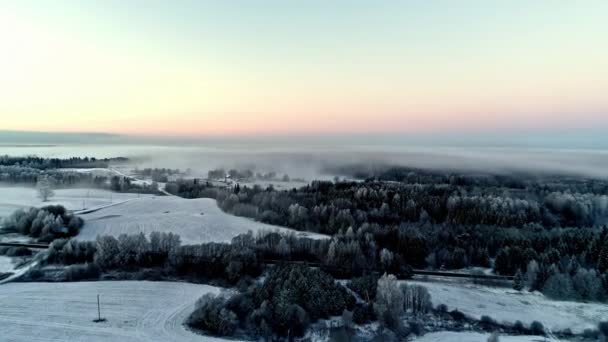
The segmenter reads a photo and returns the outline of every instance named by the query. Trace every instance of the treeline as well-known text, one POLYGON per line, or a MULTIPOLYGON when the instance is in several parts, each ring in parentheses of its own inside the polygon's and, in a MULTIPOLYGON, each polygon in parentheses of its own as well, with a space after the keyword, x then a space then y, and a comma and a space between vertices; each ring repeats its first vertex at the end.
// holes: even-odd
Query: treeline
POLYGON ((182 246, 178 236, 170 233, 155 233, 147 237, 143 234, 133 235, 121 235, 117 238, 110 236, 99 237, 95 242, 81 242, 73 240, 57 240, 51 244, 46 262, 66 265, 87 264, 94 264, 101 272, 99 276, 123 272, 138 273, 137 277, 147 277, 153 275, 152 279, 173 277, 195 281, 216 281, 222 284, 234 285, 240 281, 258 277, 266 264, 283 262, 321 265, 321 269, 335 276, 344 277, 357 276, 372 272, 380 273, 391 272, 405 278, 412 276, 411 269, 401 258, 386 250, 373 254, 374 250, 360 245, 356 239, 344 236, 317 240, 270 232, 261 232, 255 236, 251 233, 240 235, 234 238, 231 243, 210 243, 182 246))
POLYGON ((165 183, 169 181, 169 177, 172 176, 181 174, 180 169, 160 168, 148 168, 140 169, 136 168, 132 171, 137 175, 143 177, 149 177, 155 182, 161 182, 165 183))
POLYGON ((376 223, 382 225, 397 225, 403 222, 418 222, 423 221, 438 224, 486 225, 491 226, 520 228, 534 223, 546 228, 563 227, 588 227, 604 223, 608 218, 608 196, 589 193, 584 194, 563 192, 535 193, 524 191, 509 192, 506 188, 497 195, 494 189, 477 188, 473 191, 455 185, 445 184, 422 185, 373 181, 360 183, 315 181, 304 187, 287 191, 278 191, 270 188, 235 186, 232 193, 215 189, 208 183, 180 180, 167 188, 175 194, 187 198, 215 196, 222 209, 238 215, 251 217, 264 222, 328 234, 335 234, 338 230, 367 223, 376 223))
MULTIPOLYGON (((21 157, 0 156, 0 181, 15 184, 25 184, 34 185, 42 178, 48 179, 52 187, 66 187, 83 186, 107 189, 120 192, 134 192, 159 194, 157 184, 133 183, 131 178, 118 175, 110 176, 95 175, 89 172, 80 172, 60 169, 71 168, 107 168, 110 163, 121 163, 129 160, 123 157, 99 159, 84 157, 85 158, 75 157, 63 159, 55 158, 21 157)), ((172 172, 176 170, 164 169, 159 169, 163 172, 172 172)))
POLYGON ((3 220, 2 233, 17 233, 34 238, 38 241, 43 242, 50 242, 56 239, 67 238, 77 235, 83 224, 83 220, 79 217, 66 210, 63 206, 54 205, 38 208, 31 208, 27 210, 17 210, 3 220))
POLYGON ((52 180, 54 185, 58 187, 66 187, 78 185, 90 185, 96 187, 105 187, 109 182, 109 178, 105 176, 100 176, 89 173, 78 172, 65 170, 49 169, 44 170, 32 167, 12 165, 14 166, 0 166, 0 182, 14 183, 17 184, 21 183, 30 184, 34 184, 42 177, 47 177, 52 180))
POLYGON ((48 169, 44 170, 35 168, 14 165, 12 166, 0 166, 0 182, 15 184, 35 185, 41 178, 46 178, 53 188, 63 188, 79 186, 83 186, 110 190, 120 192, 129 192, 159 194, 158 188, 157 184, 135 183, 128 177, 116 175, 112 176, 107 176, 95 175, 92 173, 79 172, 66 170, 48 169))
POLYGON ((571 176, 521 172, 499 173, 477 172, 462 172, 451 170, 438 170, 424 169, 400 166, 374 165, 350 165, 344 166, 325 168, 326 173, 343 175, 356 179, 368 181, 372 180, 398 182, 408 184, 448 184, 458 186, 470 190, 477 188, 483 188, 488 191, 493 190, 495 194, 500 194, 503 189, 522 190, 531 191, 535 193, 544 192, 590 193, 598 195, 608 195, 608 181, 600 179, 587 178, 580 176, 571 176))
POLYGON ((5 155, 0 157, 0 166, 19 166, 42 170, 64 168, 107 168, 112 163, 123 163, 128 161, 128 159, 123 157, 97 159, 93 157, 49 158, 35 157, 36 156, 17 157, 5 155))
POLYGON ((150 184, 144 182, 140 182, 134 183, 130 177, 116 175, 109 177, 108 184, 106 182, 102 183, 110 190, 117 192, 143 193, 156 194, 161 194, 158 188, 158 184, 154 181, 150 184))
POLYGON ((290 181, 289 175, 285 174, 279 177, 276 172, 254 172, 253 170, 247 169, 242 170, 232 169, 226 170, 221 168, 219 169, 213 169, 208 171, 208 180, 221 180, 227 178, 237 181, 249 181, 253 180, 276 181, 290 181))
MULTIPOLYGON (((301 336, 314 321, 342 314, 343 325, 362 324, 378 321, 383 329, 382 334, 402 340, 412 333, 419 334, 430 328, 424 325, 429 319, 447 321, 456 329, 479 329, 486 331, 502 330, 517 334, 544 333, 541 325, 534 323, 527 327, 520 323, 513 326, 500 324, 488 317, 483 317, 481 321, 472 320, 457 310, 447 311, 446 306, 432 307, 429 294, 424 287, 401 285, 394 276, 379 276, 389 272, 388 267, 383 271, 362 270, 360 276, 349 275, 348 292, 332 279, 332 275, 342 277, 341 273, 354 265, 334 256, 357 248, 353 237, 337 236, 330 240, 314 240, 275 233, 244 234, 233 239, 232 243, 209 243, 198 245, 182 246, 178 235, 154 232, 148 237, 141 235, 101 236, 94 242, 59 239, 53 242, 39 268, 33 269, 22 280, 28 281, 45 280, 66 281, 105 279, 185 280, 199 282, 209 282, 220 285, 235 285, 240 292, 232 296, 203 297, 187 322, 193 327, 215 335, 268 339, 301 336), (294 264, 289 261, 326 260, 322 267, 309 268, 304 264, 294 264), (49 267, 51 274, 61 268, 61 274, 48 277, 44 271, 49 264, 67 265, 63 268, 49 267), (273 267, 266 262, 277 258, 286 259, 273 267)), ((380 252, 380 264, 392 259, 387 252, 380 252)))

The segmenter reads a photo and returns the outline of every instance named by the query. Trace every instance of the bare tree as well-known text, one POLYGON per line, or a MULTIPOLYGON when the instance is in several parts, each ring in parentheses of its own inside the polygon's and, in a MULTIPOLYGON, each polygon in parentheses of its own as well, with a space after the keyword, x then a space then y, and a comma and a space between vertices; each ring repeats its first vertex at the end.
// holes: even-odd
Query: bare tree
POLYGON ((418 285, 410 285, 404 284, 400 287, 403 293, 404 301, 404 310, 413 314, 427 313, 432 306, 431 297, 428 291, 425 287, 418 285))
POLYGON ((43 202, 47 202, 49 198, 53 197, 54 195, 54 191, 53 191, 51 182, 47 176, 43 176, 45 177, 40 178, 37 183, 37 188, 38 196, 43 202))

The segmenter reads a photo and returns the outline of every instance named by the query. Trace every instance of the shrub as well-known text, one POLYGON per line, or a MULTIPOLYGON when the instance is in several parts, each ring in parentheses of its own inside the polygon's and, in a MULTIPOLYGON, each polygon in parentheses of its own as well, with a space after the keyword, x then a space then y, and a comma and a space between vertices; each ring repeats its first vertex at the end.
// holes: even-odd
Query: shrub
POLYGON ((481 316, 480 323, 483 327, 487 328, 491 328, 496 325, 496 321, 492 318, 486 315, 482 315, 484 316, 481 316))
POLYGON ((458 321, 462 321, 466 319, 466 318, 465 314, 456 309, 450 312, 451 317, 455 320, 458 321))
POLYGON ((436 311, 440 313, 447 313, 448 311, 448 309, 447 305, 443 304, 441 304, 437 306, 436 311))
POLYGON ((92 280, 95 280, 99 278, 101 272, 99 268, 96 264, 92 263, 88 263, 86 264, 80 264, 68 266, 64 271, 64 277, 66 281, 92 280))
POLYGON ((215 296, 211 294, 206 294, 197 301, 195 310, 189 317, 187 321, 188 325, 205 331, 215 335, 226 336, 233 334, 238 327, 238 319, 235 313, 223 307, 227 299, 222 296, 215 296))
POLYGON ((517 320, 514 325, 513 328, 517 333, 521 334, 525 334, 529 331, 528 330, 521 321, 517 320))
POLYGON ((544 326, 540 322, 536 321, 533 321, 530 327, 531 333, 534 335, 543 335, 545 334, 544 330, 544 326))

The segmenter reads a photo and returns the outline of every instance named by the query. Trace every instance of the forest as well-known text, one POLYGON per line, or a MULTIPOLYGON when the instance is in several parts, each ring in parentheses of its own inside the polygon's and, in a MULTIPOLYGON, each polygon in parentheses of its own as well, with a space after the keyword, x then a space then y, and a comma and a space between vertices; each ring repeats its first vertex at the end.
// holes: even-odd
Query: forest
POLYGON ((396 271, 404 267, 456 270, 473 266, 491 268, 498 274, 515 276, 517 288, 527 287, 533 290, 540 290, 553 298, 606 301, 608 286, 608 229, 605 224, 608 216, 608 181, 565 176, 522 174, 506 175, 446 173, 398 168, 389 168, 376 172, 353 172, 365 179, 339 182, 315 181, 298 189, 285 190, 237 185, 230 189, 222 189, 200 180, 181 180, 167 185, 167 191, 186 198, 207 197, 215 198, 222 209, 233 214, 300 230, 319 232, 333 236, 325 259, 319 259, 326 264, 348 265, 349 274, 361 274, 370 269, 390 269, 396 271))
POLYGON ((82 157, 60 158, 47 158, 32 156, 21 157, 4 155, 5 156, 0 156, 0 166, 19 166, 42 170, 62 168, 107 168, 112 163, 123 163, 128 161, 128 159, 123 157, 107 158, 98 159, 93 157, 82 157))
MULTIPOLYGON (((16 185, 24 185, 33 186, 41 179, 47 179, 53 188, 64 188, 82 186, 104 189, 120 192, 129 192, 159 194, 156 184, 136 183, 132 182, 131 178, 120 175, 98 175, 90 173, 68 170, 72 168, 90 169, 95 168, 107 168, 110 163, 123 163, 129 160, 123 157, 102 159, 73 157, 64 159, 54 158, 24 157, 16 157, 0 156, 0 182, 16 185)), ((154 176, 161 174, 165 176, 162 180, 166 180, 166 173, 173 174, 177 170, 161 169, 150 169, 144 173, 154 176)))

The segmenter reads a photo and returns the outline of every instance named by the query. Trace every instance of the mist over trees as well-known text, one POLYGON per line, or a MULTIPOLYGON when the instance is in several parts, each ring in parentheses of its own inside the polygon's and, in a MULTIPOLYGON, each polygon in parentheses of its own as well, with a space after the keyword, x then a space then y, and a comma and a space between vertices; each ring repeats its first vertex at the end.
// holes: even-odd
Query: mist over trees
POLYGON ((142 169, 136 168, 132 171, 135 174, 142 177, 147 177, 151 178, 155 182, 168 182, 170 177, 180 175, 181 171, 179 169, 161 168, 146 168, 142 169))
POLYGON ((109 167, 110 163, 123 163, 129 160, 123 157, 98 159, 93 157, 89 158, 90 157, 52 158, 47 158, 32 156, 21 157, 4 155, 5 156, 0 156, 0 166, 17 166, 41 170, 67 168, 105 168, 109 167))
MULTIPOLYGON (((131 178, 119 175, 96 175, 92 173, 69 170, 71 168, 107 168, 110 162, 125 162, 129 159, 123 158, 96 159, 87 157, 83 158, 76 157, 64 159, 29 157, 16 157, 0 156, 0 182, 29 185, 44 184, 43 191, 39 190, 40 199, 49 198, 49 188, 64 188, 78 186, 84 186, 105 189, 120 192, 130 192, 159 194, 157 184, 134 183, 131 178)), ((171 172, 176 171, 162 168, 160 172, 171 172)))

